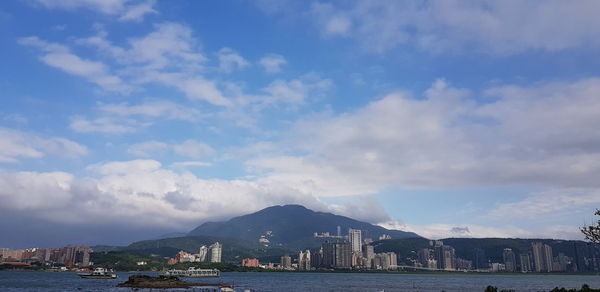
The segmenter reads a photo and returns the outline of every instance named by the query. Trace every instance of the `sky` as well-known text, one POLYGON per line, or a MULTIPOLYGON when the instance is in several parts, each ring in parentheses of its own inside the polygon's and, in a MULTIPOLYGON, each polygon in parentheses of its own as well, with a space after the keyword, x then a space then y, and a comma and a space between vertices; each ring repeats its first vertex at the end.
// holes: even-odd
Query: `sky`
POLYGON ((206 221, 224 220, 274 205, 297 204, 419 234, 428 238, 467 237, 501 237, 583 239, 578 228, 594 221, 593 211, 600 206, 600 1, 384 1, 300 1, 268 0, 247 1, 73 0, 19 0, 0 3, 0 247, 21 248, 84 244, 123 245, 173 232, 186 232, 206 221))

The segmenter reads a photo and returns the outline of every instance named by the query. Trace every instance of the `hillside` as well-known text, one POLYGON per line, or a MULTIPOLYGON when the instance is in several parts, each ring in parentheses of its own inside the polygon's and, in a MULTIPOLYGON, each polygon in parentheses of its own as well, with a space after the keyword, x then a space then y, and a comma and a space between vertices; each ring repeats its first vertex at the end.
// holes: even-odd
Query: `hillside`
POLYGON ((372 238, 376 240, 385 233, 395 239, 410 238, 421 238, 417 234, 398 230, 389 230, 379 226, 346 217, 323 212, 316 212, 299 205, 285 205, 283 206, 272 206, 254 213, 233 218, 225 222, 207 222, 190 231, 189 236, 213 236, 239 239, 256 242, 263 234, 273 245, 281 245, 296 248, 318 247, 322 240, 313 238, 314 233, 328 232, 336 235, 337 226, 341 227, 342 235, 346 235, 349 228, 363 230, 363 238, 372 238))

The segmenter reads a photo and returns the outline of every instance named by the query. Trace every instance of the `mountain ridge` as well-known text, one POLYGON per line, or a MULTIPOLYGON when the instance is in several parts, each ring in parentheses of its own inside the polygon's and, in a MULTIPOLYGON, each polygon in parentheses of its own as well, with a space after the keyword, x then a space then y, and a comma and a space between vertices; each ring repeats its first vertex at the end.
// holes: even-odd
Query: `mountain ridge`
POLYGON ((349 228, 363 230, 363 238, 371 238, 376 241, 380 236, 385 234, 397 239, 408 238, 421 238, 421 236, 411 232, 387 229, 383 227, 343 216, 325 212, 314 211, 300 205, 274 205, 252 213, 232 218, 226 221, 216 222, 205 222, 189 232, 187 236, 214 236, 256 241, 262 236, 269 240, 269 244, 284 245, 295 247, 306 247, 319 245, 322 240, 314 238, 314 233, 328 232, 332 235, 336 234, 337 225, 341 227, 342 235, 346 235, 349 228))

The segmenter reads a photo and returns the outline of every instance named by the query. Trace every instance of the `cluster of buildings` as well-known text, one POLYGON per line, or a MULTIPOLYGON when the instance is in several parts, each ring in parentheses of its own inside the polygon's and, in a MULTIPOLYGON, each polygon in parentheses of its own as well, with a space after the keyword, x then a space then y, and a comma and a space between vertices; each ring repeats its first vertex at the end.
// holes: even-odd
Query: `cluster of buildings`
POLYGON ((593 249, 585 245, 580 245, 575 247, 576 255, 580 259, 575 259, 566 255, 562 252, 555 256, 550 245, 539 242, 532 242, 530 250, 518 254, 510 248, 504 248, 502 252, 502 260, 498 262, 491 262, 483 249, 479 248, 474 249, 472 259, 474 260, 467 260, 457 257, 454 248, 448 245, 444 245, 442 241, 430 241, 430 248, 422 249, 417 252, 418 259, 414 262, 414 266, 422 269, 441 270, 471 270, 483 272, 519 272, 523 273, 534 272, 542 273, 553 272, 576 272, 597 271, 600 264, 600 259, 594 257, 593 253, 593 249))
POLYGON ((16 250, 5 248, 0 248, 0 262, 11 262, 34 263, 40 263, 48 265, 53 265, 57 264, 69 267, 78 266, 88 266, 92 264, 90 261, 90 254, 93 250, 86 246, 65 246, 67 247, 53 248, 36 248, 16 250))
POLYGON ((443 241, 430 241, 430 248, 421 249, 417 252, 418 260, 413 264, 417 267, 433 270, 472 270, 472 261, 460 258, 456 256, 456 251, 452 246, 444 245, 443 241))
POLYGON ((220 263, 222 254, 222 245, 218 242, 217 242, 207 247, 204 245, 199 248, 199 252, 197 254, 193 254, 183 251, 179 251, 174 258, 169 259, 168 264, 171 265, 179 263, 196 262, 205 262, 220 263))
MULTIPOLYGON (((319 249, 307 250, 299 252, 297 259, 293 262, 292 257, 288 255, 282 256, 279 264, 270 263, 262 266, 257 259, 243 259, 241 265, 245 267, 260 267, 268 269, 299 270, 332 269, 373 269, 392 270, 397 268, 398 263, 396 254, 392 252, 375 254, 373 246, 368 244, 373 241, 369 239, 362 240, 362 231, 357 229, 349 229, 347 235, 342 236, 339 225, 335 236, 327 232, 314 234, 314 238, 324 238, 328 239, 319 249)), ((388 235, 383 238, 389 238, 388 235)))

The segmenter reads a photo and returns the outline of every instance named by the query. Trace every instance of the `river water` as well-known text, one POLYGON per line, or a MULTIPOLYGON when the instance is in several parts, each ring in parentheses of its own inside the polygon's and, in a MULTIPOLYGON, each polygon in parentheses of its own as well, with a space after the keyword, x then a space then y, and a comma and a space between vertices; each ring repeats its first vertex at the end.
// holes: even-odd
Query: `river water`
MULTIPOLYGON (((555 287, 580 288, 582 284, 587 284, 594 288, 600 288, 600 276, 584 275, 523 275, 519 274, 511 275, 459 274, 371 274, 349 273, 270 273, 222 273, 221 278, 184 279, 188 281, 233 284, 236 291, 242 292, 246 289, 257 291, 369 291, 377 292, 382 291, 390 292, 395 291, 483 291, 487 285, 496 286, 500 289, 512 289, 518 291, 549 291, 555 287)), ((75 273, 67 272, 42 272, 0 271, 0 291, 133 291, 127 288, 116 288, 116 284, 124 282, 131 273, 118 273, 119 278, 113 280, 91 279, 81 279, 75 273)), ((149 275, 158 275, 151 273, 143 273, 149 275)), ((136 291, 150 291, 146 289, 136 291)), ((175 289, 181 291, 186 289, 175 289)))

